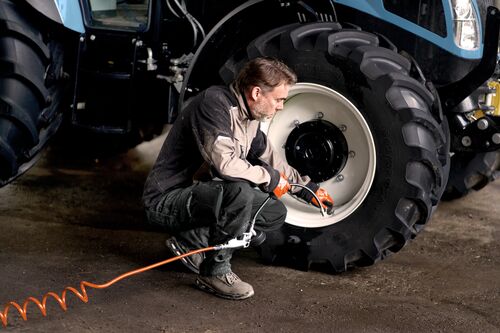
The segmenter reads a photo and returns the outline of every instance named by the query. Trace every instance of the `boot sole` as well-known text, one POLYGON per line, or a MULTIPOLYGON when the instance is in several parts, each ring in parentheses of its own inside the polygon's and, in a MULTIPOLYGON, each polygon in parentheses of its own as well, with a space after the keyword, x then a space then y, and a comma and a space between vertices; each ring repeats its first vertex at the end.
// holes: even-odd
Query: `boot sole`
POLYGON ((242 300, 253 296, 254 295, 254 291, 252 289, 252 292, 248 294, 242 295, 235 295, 222 293, 216 290, 209 285, 207 284, 203 281, 199 279, 196 279, 195 283, 196 285, 199 289, 225 299, 234 300, 242 300))
MULTIPOLYGON (((178 256, 184 254, 181 250, 176 241, 171 238, 170 238, 165 241, 166 247, 176 256, 178 256)), ((189 257, 185 257, 185 258, 180 259, 184 266, 194 273, 199 274, 199 270, 197 266, 192 263, 189 259, 189 257)))

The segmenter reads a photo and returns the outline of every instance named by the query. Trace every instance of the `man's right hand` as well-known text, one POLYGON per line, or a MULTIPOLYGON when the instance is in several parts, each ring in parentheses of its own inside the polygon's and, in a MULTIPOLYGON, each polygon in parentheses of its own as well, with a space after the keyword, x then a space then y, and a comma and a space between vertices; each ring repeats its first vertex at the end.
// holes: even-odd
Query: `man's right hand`
MULTIPOLYGON (((331 197, 325 189, 320 187, 315 193, 324 209, 328 212, 326 213, 330 215, 333 211, 333 207, 334 203, 332 198, 331 197)), ((319 207, 319 203, 314 196, 311 201, 311 203, 317 207, 319 207)))
POLYGON ((283 173, 280 173, 280 177, 279 181, 277 185, 273 191, 273 193, 278 199, 280 198, 289 191, 291 187, 287 179, 283 173))
POLYGON ((319 207, 319 203, 318 202, 311 192, 315 193, 321 203, 322 208, 326 210, 329 215, 333 213, 333 200, 326 190, 326 189, 322 188, 317 184, 311 181, 305 185, 310 191, 306 189, 302 189, 295 194, 300 198, 301 198, 307 202, 319 207))

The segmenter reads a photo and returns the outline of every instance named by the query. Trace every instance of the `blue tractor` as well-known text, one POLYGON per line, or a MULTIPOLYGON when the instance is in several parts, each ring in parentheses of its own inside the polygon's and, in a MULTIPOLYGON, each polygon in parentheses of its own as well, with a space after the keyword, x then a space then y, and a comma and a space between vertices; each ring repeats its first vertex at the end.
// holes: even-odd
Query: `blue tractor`
POLYGON ((337 273, 354 266, 370 265, 399 250, 420 232, 437 206, 448 185, 450 196, 459 196, 491 180, 499 162, 488 163, 489 174, 479 181, 469 181, 463 170, 479 169, 474 160, 497 159, 500 146, 500 125, 498 81, 494 76, 497 60, 500 14, 493 1, 471 0, 171 0, 0 0, 0 184, 5 185, 29 169, 50 138, 62 127, 81 133, 93 133, 100 146, 111 140, 126 148, 159 135, 166 124, 172 123, 190 98, 209 85, 229 83, 245 61, 258 56, 272 56, 282 60, 297 72, 299 82, 291 91, 284 110, 262 129, 290 164, 326 188, 335 198, 335 214, 322 217, 315 208, 291 196, 283 198, 288 210, 287 224, 270 234, 258 250, 266 261, 307 269, 313 264, 324 265, 337 273), (458 189, 466 179, 466 187, 458 189))

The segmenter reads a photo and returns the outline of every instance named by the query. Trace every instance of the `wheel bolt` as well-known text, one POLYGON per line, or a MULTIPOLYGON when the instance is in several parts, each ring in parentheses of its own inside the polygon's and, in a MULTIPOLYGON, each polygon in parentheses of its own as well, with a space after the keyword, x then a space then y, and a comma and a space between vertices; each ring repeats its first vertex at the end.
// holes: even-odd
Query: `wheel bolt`
POLYGON ((294 120, 293 123, 294 126, 297 127, 301 124, 300 123, 299 120, 294 120))
POLYGON ((495 133, 494 135, 493 133, 492 140, 495 144, 500 144, 500 133, 495 133))
POLYGON ((317 117, 318 119, 322 119, 324 116, 323 112, 318 112, 317 117))
POLYGON ((480 119, 477 124, 477 126, 480 130, 484 130, 488 128, 489 124, 487 120, 485 119, 480 119))
POLYGON ((339 128, 342 132, 345 132, 347 130, 347 126, 345 125, 340 125, 339 128))
POLYGON ((338 182, 342 182, 344 180, 344 176, 341 174, 340 174, 336 177, 336 181, 338 182))
POLYGON ((350 151, 348 155, 350 158, 354 158, 356 154, 354 151, 350 151))

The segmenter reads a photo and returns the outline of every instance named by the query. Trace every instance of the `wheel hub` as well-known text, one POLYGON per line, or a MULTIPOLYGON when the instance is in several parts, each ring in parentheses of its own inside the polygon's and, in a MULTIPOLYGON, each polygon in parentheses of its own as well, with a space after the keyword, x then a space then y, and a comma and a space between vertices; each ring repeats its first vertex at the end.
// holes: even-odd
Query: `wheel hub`
POLYGON ((283 111, 276 113, 271 122, 261 124, 261 128, 275 148, 275 153, 299 170, 302 175, 307 174, 319 185, 330 193, 335 203, 335 214, 322 218, 317 207, 307 204, 293 195, 285 195, 280 199, 287 207, 286 222, 294 226, 310 228, 327 226, 342 221, 357 210, 368 194, 375 176, 376 164, 376 152, 374 140, 369 126, 359 109, 340 93, 328 87, 312 83, 299 82, 291 88, 283 111))
POLYGON ((290 165, 297 169, 302 175, 308 175, 315 182, 322 182, 335 176, 341 172, 345 165, 348 157, 348 146, 347 141, 341 130, 331 123, 323 120, 313 120, 297 125, 292 131, 288 137, 285 146, 286 157, 290 165))

